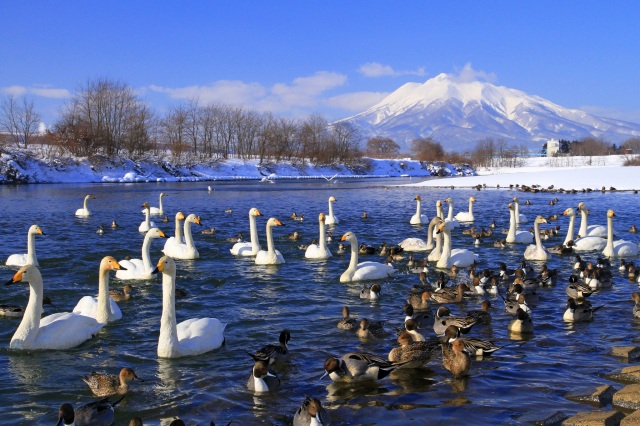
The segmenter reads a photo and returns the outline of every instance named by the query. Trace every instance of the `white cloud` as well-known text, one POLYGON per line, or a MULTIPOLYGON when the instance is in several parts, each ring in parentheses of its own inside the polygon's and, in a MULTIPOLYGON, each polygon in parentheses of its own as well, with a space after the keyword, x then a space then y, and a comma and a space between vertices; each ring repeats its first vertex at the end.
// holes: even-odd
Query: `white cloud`
POLYGON ((425 76, 426 72, 424 67, 420 67, 416 70, 400 71, 395 70, 389 65, 385 65, 375 62, 371 62, 363 65, 358 68, 358 72, 367 77, 372 77, 393 76, 410 75, 425 76))
POLYGON ((28 95, 32 95, 40 97, 58 99, 65 99, 71 97, 71 92, 66 89, 60 89, 52 88, 48 86, 32 87, 28 87, 16 85, 0 88, 0 91, 7 94, 11 94, 17 96, 28 95))
POLYGON ((259 99, 265 95, 265 90, 259 83, 245 83, 241 81, 233 80, 221 80, 207 86, 188 86, 180 88, 169 88, 152 85, 142 89, 142 91, 149 90, 154 92, 163 93, 174 99, 198 99, 205 104, 215 102, 244 105, 253 103, 255 99, 259 99))
POLYGON ((485 81, 491 83, 495 83, 497 80, 497 76, 493 73, 489 73, 482 71, 478 70, 474 70, 471 63, 466 63, 462 69, 458 71, 458 75, 451 74, 450 76, 456 81, 462 83, 466 83, 480 80, 485 81))
POLYGON ((384 92, 355 92, 353 93, 348 93, 335 96, 329 98, 323 103, 327 106, 333 108, 340 109, 352 112, 362 112, 384 99, 390 93, 384 92))
POLYGON ((635 123, 640 123, 640 110, 623 110, 612 108, 601 107, 595 106, 582 106, 577 109, 599 117, 616 119, 630 122, 635 123))

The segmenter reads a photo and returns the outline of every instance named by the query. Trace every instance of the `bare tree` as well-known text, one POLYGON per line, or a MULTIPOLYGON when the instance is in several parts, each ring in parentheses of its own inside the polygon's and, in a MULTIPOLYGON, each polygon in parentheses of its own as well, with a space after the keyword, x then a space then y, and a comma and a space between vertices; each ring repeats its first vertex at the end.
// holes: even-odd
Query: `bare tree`
POLYGON ((359 133, 355 127, 351 123, 345 122, 339 122, 331 127, 331 139, 335 145, 336 156, 333 161, 347 162, 356 156, 360 156, 359 143, 361 138, 359 133))
POLYGON ((368 140, 366 146, 366 154, 371 157, 376 158, 396 158, 399 154, 400 150, 400 146, 393 140, 389 138, 375 137, 368 140))
POLYGON ((420 138, 411 141, 411 150, 419 161, 443 161, 445 156, 444 150, 441 144, 430 137, 420 138))
POLYGON ((0 103, 0 131, 6 133, 12 142, 18 146, 22 143, 25 148, 30 144, 38 132, 41 119, 40 114, 35 111, 33 100, 23 96, 18 101, 12 93, 1 98, 0 103))

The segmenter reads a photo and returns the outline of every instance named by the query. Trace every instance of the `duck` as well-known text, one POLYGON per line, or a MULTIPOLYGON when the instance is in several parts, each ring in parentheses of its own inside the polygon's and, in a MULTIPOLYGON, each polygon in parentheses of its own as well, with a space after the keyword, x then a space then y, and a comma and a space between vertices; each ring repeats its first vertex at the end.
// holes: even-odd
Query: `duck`
POLYGON ((304 221, 304 214, 300 214, 299 216, 292 218, 295 220, 300 222, 304 221))
POLYGON ((459 222, 473 222, 474 220, 473 207, 473 202, 474 204, 476 200, 473 196, 469 198, 469 207, 468 212, 460 212, 455 215, 455 219, 459 222))
POLYGON ((329 426, 331 423, 331 418, 329 414, 318 399, 308 396, 307 395, 299 409, 296 412, 293 419, 293 426, 329 426))
POLYGON ((254 357, 254 356, 250 354, 255 362, 248 380, 247 383, 247 387, 249 391, 257 393, 264 393, 272 391, 280 387, 280 380, 273 372, 269 371, 268 366, 269 366, 268 362, 262 359, 254 357))
POLYGON ((351 246, 351 257, 349 266, 345 272, 344 271, 340 278, 340 282, 353 282, 367 280, 374 280, 386 278, 394 274, 395 270, 393 267, 382 263, 367 261, 358 263, 358 243, 356 235, 353 232, 349 231, 342 236, 341 241, 348 241, 351 246))
POLYGON ((334 215, 333 208, 333 203, 337 201, 335 197, 331 196, 330 196, 328 200, 328 204, 329 212, 327 216, 326 215, 325 224, 328 225, 335 225, 339 224, 339 222, 338 218, 334 215))
POLYGON ((236 242, 230 250, 230 253, 235 256, 241 256, 245 257, 256 256, 261 249, 260 243, 259 243, 256 223, 257 217, 262 216, 262 214, 256 207, 249 209, 250 242, 236 242))
POLYGON ((437 291, 430 293, 430 301, 441 304, 448 303, 459 303, 464 301, 464 297, 466 292, 470 290, 468 285, 464 284, 458 284, 457 289, 446 289, 447 291, 437 291))
POLYGON ((519 201, 518 197, 514 197, 512 201, 513 201, 515 208, 514 213, 515 211, 516 224, 518 225, 524 223, 528 223, 528 220, 524 214, 520 214, 519 209, 519 201))
POLYGON ((365 243, 364 242, 360 244, 358 248, 358 253, 360 254, 364 254, 371 255, 375 254, 376 250, 374 247, 369 246, 365 243))
POLYGON ((226 238, 226 241, 232 243, 242 243, 243 241, 243 235, 242 233, 238 233, 235 237, 230 237, 226 238))
POLYGON ((201 231, 201 234, 207 235, 211 235, 215 233, 216 229, 217 228, 213 227, 211 228, 205 229, 201 231))
POLYGON ((637 244, 624 240, 613 240, 613 219, 615 216, 614 210, 610 209, 607 213, 607 236, 606 245, 602 253, 606 258, 625 258, 638 256, 639 248, 637 244))
POLYGON ((340 243, 336 252, 338 255, 342 255, 346 253, 346 246, 342 243, 340 243))
POLYGON ((576 299, 589 297, 594 291, 593 289, 586 284, 580 282, 578 277, 574 274, 572 274, 569 279, 569 283, 565 290, 567 295, 572 298, 576 299))
POLYGON ((77 209, 75 213, 76 216, 81 217, 87 217, 91 215, 92 214, 90 210, 88 208, 88 200, 96 198, 92 195, 86 195, 84 198, 83 208, 77 209))
POLYGON ((300 233, 298 231, 294 231, 294 232, 288 235, 287 234, 287 239, 292 240, 294 241, 299 239, 300 237, 300 233))
MULTIPOLYGON (((26 307, 22 306, 6 304, 0 304, 0 316, 3 316, 11 318, 22 318, 24 315, 26 307)), ((52 302, 50 298, 46 296, 43 296, 42 304, 44 310, 44 305, 49 305, 56 306, 52 302)))
POLYGON ((6 262, 6 266, 14 266, 19 267, 27 265, 33 265, 38 267, 39 265, 36 254, 35 243, 35 235, 45 235, 39 225, 34 224, 29 227, 27 238, 27 254, 12 254, 8 257, 6 262))
POLYGON ((459 224, 457 220, 453 215, 454 205, 453 199, 449 197, 449 198, 445 199, 445 202, 449 205, 447 218, 445 218, 445 221, 448 222, 451 230, 455 229, 459 224))
POLYGON ((447 370, 451 372, 454 378, 459 378, 467 375, 471 366, 471 359, 468 353, 464 351, 464 344, 461 339, 456 339, 451 343, 442 343, 442 351, 443 365, 447 370))
POLYGON ((348 331, 354 330, 358 327, 358 323, 357 319, 350 317, 350 311, 348 306, 344 306, 342 310, 342 315, 343 315, 342 319, 338 322, 337 327, 342 330, 350 330, 348 331))
POLYGON ((57 313, 42 318, 43 306, 43 280, 38 267, 31 265, 25 265, 18 270, 10 281, 4 285, 9 285, 21 282, 29 282, 30 294, 23 318, 10 341, 10 349, 21 350, 64 350, 78 346, 98 333, 105 323, 98 322, 93 318, 68 312, 57 313))
POLYGON ((189 214, 184 220, 184 224, 183 228, 185 243, 178 243, 177 239, 172 240, 170 239, 166 241, 163 250, 162 250, 164 254, 170 256, 175 259, 193 260, 200 258, 199 253, 195 245, 191 229, 193 224, 201 226, 201 217, 194 214, 189 214))
POLYGON ((631 296, 631 297, 635 303, 633 309, 633 316, 640 319, 640 294, 637 292, 633 292, 631 296))
POLYGON ((359 323, 359 327, 356 331, 357 336, 362 339, 371 339, 383 337, 387 334, 384 329, 384 321, 379 321, 371 322, 366 318, 362 318, 359 323))
POLYGON ((255 264, 262 265, 269 265, 282 264, 286 262, 280 251, 276 250, 274 246, 273 236, 273 232, 272 230, 274 226, 285 226, 276 218, 272 217, 267 221, 266 228, 267 246, 267 250, 260 250, 256 255, 255 260, 255 264))
POLYGON ((415 311, 412 306, 412 305, 408 303, 404 305, 403 309, 405 316, 404 321, 413 320, 419 325, 424 323, 432 314, 428 311, 415 311))
POLYGON ((563 320, 566 322, 580 322, 591 321, 593 318, 593 312, 599 308, 593 308, 589 302, 580 304, 576 301, 579 300, 584 301, 584 299, 577 299, 569 298, 567 302, 567 308, 563 315, 563 320))
POLYGON ((142 204, 143 210, 143 211, 145 215, 145 219, 139 226, 139 232, 143 233, 147 232, 152 228, 156 227, 156 226, 154 222, 150 220, 150 208, 149 204, 146 202, 142 204))
POLYGON ((427 291, 423 291, 422 293, 416 294, 412 294, 408 297, 407 302, 417 311, 427 311, 429 308, 430 293, 427 291))
POLYGON ((492 321, 491 313, 488 311, 491 307, 491 302, 488 300, 484 300, 481 304, 481 310, 472 310, 467 312, 467 318, 472 318, 476 320, 476 323, 488 324, 492 321))
POLYGON ((364 211, 361 216, 361 219, 368 219, 369 217, 368 213, 365 211, 364 211))
POLYGON ((508 207, 510 215, 510 226, 509 231, 505 240, 509 243, 529 244, 533 242, 534 236, 530 232, 526 231, 517 231, 517 226, 515 213, 515 209, 513 203, 509 203, 508 207))
POLYGON ((328 376, 335 382, 374 381, 379 380, 387 376, 393 371, 398 368, 398 364, 391 363, 383 358, 369 353, 359 352, 350 352, 338 358, 331 356, 327 358, 324 364, 324 373, 321 379, 328 376))
POLYGON ((516 317, 509 322, 508 327, 508 331, 515 334, 529 334, 533 333, 533 322, 528 314, 522 309, 518 308, 516 312, 516 317))
POLYGON ((528 260, 545 261, 549 260, 551 256, 547 250, 542 245, 539 232, 541 223, 547 223, 547 220, 541 216, 537 216, 534 222, 534 230, 535 245, 529 245, 525 250, 524 255, 524 259, 528 260))
POLYGON ((132 297, 133 288, 130 284, 126 284, 122 289, 110 289, 109 294, 111 298, 114 302, 122 302, 129 301, 132 297))
POLYGON ((452 249, 451 233, 449 223, 443 221, 437 228, 437 232, 443 234, 443 238, 442 253, 436 264, 436 268, 442 268, 447 269, 454 265, 461 267, 465 267, 476 263, 479 256, 471 250, 463 249, 452 249))
POLYGON ((632 233, 636 233, 637 231, 636 226, 633 224, 632 224, 629 229, 628 232, 632 233))
POLYGON ((576 251, 600 251, 604 249, 606 245, 606 240, 597 236, 585 236, 577 239, 573 239, 575 223, 575 210, 572 208, 568 208, 563 212, 563 216, 569 216, 569 224, 566 237, 563 244, 568 245, 570 241, 573 241, 571 247, 576 251))
POLYGON ((418 327, 417 323, 415 320, 411 319, 407 319, 404 323, 404 327, 407 332, 411 335, 414 342, 421 342, 426 341, 426 339, 421 333, 417 331, 418 327))
POLYGON ((413 200, 416 201, 416 212, 410 219, 410 224, 413 225, 418 225, 424 223, 426 223, 428 220, 427 216, 422 214, 421 205, 421 200, 422 202, 420 195, 416 195, 413 200))
POLYGON ((126 367, 121 369, 119 375, 96 372, 93 372, 84 376, 82 380, 87 384, 95 396, 106 397, 117 394, 126 394, 129 389, 129 382, 135 380, 145 382, 137 376, 133 369, 126 367))
POLYGON ((464 351, 470 355, 476 357, 480 357, 490 355, 501 348, 497 346, 492 342, 488 340, 473 338, 460 338, 460 331, 456 326, 452 325, 446 328, 444 335, 445 342, 451 344, 456 340, 461 340, 464 346, 464 351))
POLYGON ((169 217, 167 216, 165 216, 160 220, 164 223, 169 223, 169 217))
POLYGON ((111 426, 115 420, 115 407, 123 400, 125 396, 123 396, 112 403, 108 397, 82 406, 74 411, 73 406, 68 403, 62 404, 59 410, 57 426, 67 425, 68 426, 111 426))
POLYGON ((259 359, 268 362, 269 365, 276 363, 282 363, 288 361, 290 358, 290 353, 288 347, 288 343, 291 339, 291 335, 289 330, 285 329, 280 332, 278 345, 271 344, 264 346, 253 354, 254 359, 259 359))
POLYGON ((87 316, 95 319, 101 323, 113 322, 122 318, 122 313, 115 301, 110 297, 109 284, 109 272, 114 270, 117 271, 123 269, 113 256, 106 256, 100 261, 99 274, 99 293, 97 297, 89 296, 85 296, 77 303, 72 312, 76 314, 87 316))
POLYGON ((113 229, 119 228, 121 226, 115 221, 117 220, 112 220, 111 227, 113 229))
POLYGON ((473 326, 477 323, 478 319, 470 316, 462 317, 451 316, 450 309, 444 306, 439 308, 436 312, 433 329, 436 335, 442 335, 450 325, 456 326, 464 334, 469 332, 473 326))
POLYGON ((401 346, 392 349, 388 355, 389 362, 400 364, 398 368, 406 369, 407 368, 418 368, 430 361, 440 350, 441 342, 435 339, 428 341, 414 341, 410 333, 403 331, 398 336, 397 341, 401 346))
POLYGON ((294 219, 299 216, 296 214, 298 213, 294 212, 289 216, 292 219, 294 219))
POLYGON ((581 237, 591 236, 596 237, 606 238, 608 234, 607 227, 600 225, 588 225, 588 219, 589 211, 586 206, 584 202, 580 202, 577 208, 581 214, 581 224, 578 233, 581 237))
POLYGON ((379 300, 380 298, 381 287, 380 284, 376 283, 370 286, 369 286, 365 284, 360 292, 360 298, 362 299, 379 300))
POLYGON ((224 210, 224 213, 229 214, 230 214, 234 211, 233 210, 232 208, 228 208, 224 210))
POLYGON ((174 260, 169 256, 164 255, 159 261, 153 274, 161 272, 162 276, 163 305, 157 354, 161 358, 175 358, 198 355, 219 348, 224 342, 224 331, 226 324, 215 318, 207 318, 189 319, 177 324, 175 308, 176 266, 174 260))
POLYGON ((325 233, 325 226, 326 216, 322 211, 318 216, 319 234, 318 244, 312 244, 308 246, 305 252, 305 258, 312 259, 327 259, 333 256, 332 255, 326 244, 327 241, 325 233))
POLYGON ((123 280, 148 280, 153 278, 153 268, 150 256, 150 246, 153 239, 166 238, 166 236, 162 231, 157 228, 151 228, 145 236, 142 247, 142 259, 127 259, 119 261, 121 268, 120 270, 116 270, 116 278, 123 280))

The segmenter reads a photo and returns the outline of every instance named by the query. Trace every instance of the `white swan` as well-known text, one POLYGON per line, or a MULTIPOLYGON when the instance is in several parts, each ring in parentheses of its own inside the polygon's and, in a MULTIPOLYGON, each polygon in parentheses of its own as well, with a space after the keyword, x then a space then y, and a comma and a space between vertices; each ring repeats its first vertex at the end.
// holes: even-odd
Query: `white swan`
POLYGON ((166 238, 165 234, 157 228, 151 228, 145 236, 142 247, 142 259, 121 260, 119 263, 121 267, 126 269, 116 271, 116 278, 123 280, 132 280, 136 279, 143 280, 147 280, 153 278, 153 268, 150 257, 150 246, 152 239, 159 238, 166 238))
POLYGON ((90 210, 88 208, 88 200, 91 199, 95 199, 95 197, 91 195, 86 195, 84 199, 84 201, 83 208, 77 209, 75 214, 76 216, 85 217, 90 216, 91 214, 90 210))
POLYGON ((358 281, 379 279, 386 278, 395 273, 395 269, 391 265, 368 261, 358 263, 358 243, 356 235, 352 232, 348 232, 342 236, 341 241, 348 241, 351 246, 351 256, 349 266, 345 272, 340 276, 340 282, 354 282, 358 281))
POLYGON ((534 236, 530 232, 526 231, 516 231, 516 216, 515 209, 513 203, 509 203, 510 221, 510 227, 506 239, 506 243, 516 243, 529 244, 533 242, 534 236))
POLYGON ((148 231, 156 226, 154 222, 150 220, 150 208, 149 204, 146 202, 141 206, 144 208, 143 211, 145 215, 145 219, 139 226, 139 232, 143 232, 143 233, 148 231))
POLYGON ((6 266, 20 266, 29 265, 39 266, 36 255, 35 244, 35 236, 39 234, 45 235, 39 226, 34 224, 28 229, 27 254, 13 254, 8 257, 6 262, 6 266))
POLYGON ((450 227, 451 230, 455 229, 459 224, 457 220, 453 215, 454 205, 453 199, 449 197, 449 198, 445 199, 445 202, 449 204, 448 213, 448 217, 444 220, 449 223, 450 227))
POLYGON ((121 265, 111 256, 106 256, 101 260, 99 271, 99 290, 98 297, 88 296, 84 296, 73 309, 73 313, 89 317, 94 318, 101 323, 105 323, 115 321, 122 318, 122 313, 115 301, 109 296, 109 271, 122 269, 121 265))
MULTIPOLYGON (((434 231, 436 234, 434 246, 432 250, 427 257, 427 260, 431 262, 437 262, 442 255, 443 249, 443 238, 442 233, 438 233, 438 226, 443 223, 442 219, 438 218, 439 217, 434 217, 430 223, 430 228, 431 226, 432 222, 434 226, 434 230, 430 236, 432 236, 434 231)), ((433 244, 433 236, 431 241, 433 244)))
POLYGON ((451 237, 449 223, 447 222, 442 222, 438 227, 438 233, 443 234, 443 240, 442 253, 436 264, 436 268, 450 268, 454 265, 461 267, 468 266, 475 263, 479 256, 472 251, 465 249, 451 249, 451 237))
POLYGON ((30 294, 23 318, 12 338, 10 344, 10 349, 39 350, 61 350, 75 347, 94 336, 104 325, 92 318, 67 312, 53 314, 41 319, 43 311, 43 282, 40 272, 35 265, 24 265, 7 284, 22 282, 28 282, 30 287, 30 294))
POLYGON ((162 282, 163 290, 163 305, 157 353, 160 358, 175 358, 202 354, 218 348, 224 343, 224 330, 227 325, 214 318, 189 319, 177 324, 175 308, 176 274, 176 266, 174 260, 168 256, 163 256, 159 261, 153 273, 162 272, 163 276, 162 282))
POLYGON ((325 219, 325 224, 328 225, 334 225, 339 223, 339 222, 338 218, 334 215, 333 211, 333 207, 332 203, 337 201, 335 197, 331 196, 328 200, 329 212, 325 219))
MULTIPOLYGON (((150 207, 150 214, 153 215, 164 215, 163 203, 162 198, 166 196, 168 196, 169 195, 162 192, 161 192, 159 196, 159 207, 150 207)), ((142 213, 144 213, 144 209, 143 208, 142 213)))
POLYGON ((460 212, 455 215, 455 219, 456 218, 458 222, 473 222, 474 220, 473 209, 473 204, 476 200, 473 196, 469 198, 469 208, 468 212, 460 212))
POLYGON ((270 218, 267 222, 266 227, 267 247, 267 251, 261 250, 256 254, 255 263, 262 265, 269 265, 286 263, 282 255, 279 251, 275 249, 273 239, 272 228, 275 226, 284 226, 278 219, 274 218, 270 218))
POLYGON ((569 241, 573 240, 572 248, 576 251, 590 251, 595 250, 600 251, 604 249, 606 245, 606 240, 600 237, 590 236, 584 237, 574 240, 575 218, 576 216, 574 208, 567 208, 563 213, 564 216, 569 216, 569 224, 566 237, 563 243, 566 247, 569 241))
POLYGON ((416 213, 412 216, 410 220, 410 224, 414 225, 419 224, 426 223, 428 219, 428 217, 427 216, 422 214, 421 209, 421 199, 420 195, 416 195, 414 199, 416 202, 416 213))
POLYGON ((410 252, 414 252, 425 251, 433 249, 435 245, 433 239, 433 235, 435 232, 435 226, 439 223, 437 217, 434 217, 430 222, 428 227, 427 236, 427 241, 414 237, 407 238, 402 241, 398 244, 404 251, 410 252))
POLYGON ((182 212, 178 212, 175 216, 175 231, 173 237, 169 237, 165 243, 164 248, 165 249, 170 246, 184 243, 184 239, 182 230, 183 228, 181 221, 185 220, 185 216, 182 212))
POLYGON ((318 218, 319 224, 319 237, 318 244, 310 244, 305 252, 305 258, 316 259, 326 259, 333 256, 329 250, 326 246, 325 223, 326 218, 324 213, 320 213, 318 218))
POLYGON ((444 212, 441 200, 437 200, 436 203, 436 217, 437 217, 443 220, 445 219, 444 216, 444 212))
POLYGON ((262 216, 261 212, 256 208, 252 208, 249 212, 250 236, 250 242, 239 242, 234 244, 230 251, 232 255, 241 256, 255 256, 261 249, 258 238, 256 223, 256 216, 262 216))
POLYGON ((180 244, 176 244, 174 238, 174 244, 168 245, 165 243, 163 250, 164 254, 179 259, 195 259, 199 258, 199 253, 194 242, 191 229, 191 224, 194 223, 198 225, 201 225, 200 217, 190 213, 186 218, 184 222, 184 231, 185 243, 180 244))
POLYGON ((532 260, 545 261, 551 258, 550 254, 543 246, 541 242, 540 233, 540 223, 548 223, 546 219, 541 216, 537 216, 534 222, 534 231, 535 245, 529 245, 525 250, 524 255, 524 259, 528 260, 532 260))
POLYGON ((514 205, 515 203, 515 210, 516 224, 518 225, 522 223, 528 223, 528 220, 525 215, 520 213, 519 210, 519 201, 518 197, 514 197, 513 200, 514 205))
POLYGON ((594 225, 588 226, 588 219, 589 211, 586 206, 584 202, 580 202, 577 208, 581 214, 581 224, 578 233, 580 237, 592 236, 604 238, 607 238, 607 227, 600 225, 594 225))
POLYGON ((610 209, 607 213, 607 239, 606 245, 602 253, 605 256, 609 258, 619 258, 634 257, 638 255, 639 249, 637 244, 623 240, 613 241, 613 217, 615 217, 614 211, 610 209))

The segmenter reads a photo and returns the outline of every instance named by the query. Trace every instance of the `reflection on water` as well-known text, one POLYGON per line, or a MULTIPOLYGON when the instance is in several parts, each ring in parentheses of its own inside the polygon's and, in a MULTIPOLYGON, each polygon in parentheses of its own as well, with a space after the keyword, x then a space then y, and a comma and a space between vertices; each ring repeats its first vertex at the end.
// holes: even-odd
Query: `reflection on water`
MULTIPOLYGON (((453 197, 457 206, 465 206, 470 194, 477 199, 474 209, 478 229, 497 221, 496 236, 508 227, 508 202, 518 193, 511 191, 480 191, 381 187, 397 181, 352 180, 330 185, 319 181, 285 182, 269 185, 253 182, 212 184, 216 191, 208 192, 205 184, 191 183, 128 185, 48 185, 0 187, 0 225, 5 231, 0 259, 25 250, 26 230, 37 222, 47 234, 35 241, 46 293, 57 306, 46 308, 48 313, 71 310, 81 295, 96 294, 99 260, 106 255, 139 257, 143 236, 136 230, 143 218, 138 205, 156 199, 159 192, 169 193, 165 206, 170 218, 178 211, 201 214, 204 228, 216 227, 214 235, 193 234, 201 259, 178 262, 177 286, 186 290, 187 297, 175 301, 178 320, 214 316, 227 324, 225 346, 211 353, 177 360, 158 359, 156 351, 162 307, 161 278, 134 283, 134 299, 119 304, 124 318, 105 327, 95 339, 68 351, 15 353, 6 349, 19 321, 0 317, 0 396, 4 402, 0 407, 3 422, 18 424, 52 424, 63 401, 78 406, 96 399, 80 378, 93 370, 116 373, 124 366, 132 367, 146 382, 134 384, 117 412, 116 424, 125 424, 135 414, 151 425, 168 424, 177 416, 192 424, 288 424, 307 394, 320 398, 337 424, 370 424, 401 425, 427 418, 434 423, 515 424, 519 416, 552 407, 569 414, 585 408, 561 397, 575 382, 585 386, 606 384, 602 373, 624 366, 620 359, 609 356, 610 347, 636 343, 640 322, 632 317, 630 293, 638 287, 614 267, 614 285, 591 296, 593 305, 604 305, 589 323, 565 324, 561 318, 566 306, 565 286, 572 271, 573 256, 553 256, 548 266, 559 271, 558 286, 538 289, 540 299, 533 308, 534 335, 514 335, 506 330, 512 315, 504 314, 502 299, 491 296, 493 323, 474 327, 469 336, 492 340, 502 348, 491 356, 474 360, 469 377, 453 380, 438 357, 421 369, 396 371, 379 383, 335 384, 321 377, 325 357, 360 350, 384 356, 397 344, 392 331, 401 327, 408 290, 419 281, 417 274, 401 273, 381 282, 382 296, 378 302, 358 298, 362 284, 340 284, 339 277, 349 263, 349 254, 336 254, 341 234, 351 230, 368 245, 395 244, 408 237, 424 238, 428 227, 407 224, 415 209, 414 195, 421 194, 424 214, 433 215, 436 200, 453 197), (286 232, 274 233, 275 244, 288 263, 276 266, 255 265, 252 258, 235 259, 229 254, 230 238, 241 232, 248 236, 247 211, 256 206, 265 216, 258 219, 258 232, 264 248, 266 219, 277 216, 286 226, 286 232), (292 362, 277 370, 283 388, 259 397, 248 392, 245 385, 254 361, 246 354, 276 340, 284 327, 291 331, 292 362), (318 237, 316 220, 295 221, 288 216, 294 211, 303 212, 310 218, 327 209, 327 198, 332 195, 342 201, 333 205, 341 224, 331 228, 334 237, 328 245, 334 256, 326 261, 307 260, 298 246, 318 237), (386 322, 387 337, 361 342, 354 334, 336 329, 344 305, 350 306, 352 317, 386 322), (73 214, 87 192, 96 195, 90 218, 76 218, 73 214), (296 242, 285 237, 296 230, 303 236, 296 242), (98 225, 105 225, 105 235, 95 234, 98 225), (114 219, 121 225, 117 230, 108 226, 114 219), (365 209, 370 217, 360 218, 365 209)), ((626 193, 554 194, 527 194, 533 205, 520 207, 530 219, 539 214, 548 217, 585 200, 591 211, 590 224, 604 224, 607 208, 616 210, 617 237, 637 241, 626 229, 640 221, 636 195, 626 193), (556 195, 561 200, 553 207, 547 202, 556 195)), ((492 238, 472 249, 480 255, 479 268, 497 269, 499 261, 515 268, 522 259, 523 246, 494 247, 492 238)), ((0 288, 0 303, 25 304, 29 295, 26 285, 0 288)), ((461 232, 470 226, 461 226, 452 232, 453 248, 472 248, 473 240, 461 232)), ((451 306, 453 316, 479 307, 480 298, 451 306)), ((562 242, 567 223, 560 218, 561 235, 543 243, 548 246, 562 242)), ((153 218, 164 232, 173 236, 173 223, 153 218)), ((152 263, 162 255, 161 244, 151 244, 152 263)), ((9 279, 16 269, 0 266, 0 279, 9 279)), ((380 256, 362 256, 360 260, 380 261, 380 256)), ((429 324, 419 330, 427 336, 432 332, 429 324)), ((120 289, 124 283, 112 278, 111 285, 120 289)), ((431 267, 430 278, 435 281, 437 270, 431 267)), ((406 270, 399 260, 398 270, 406 270)))

